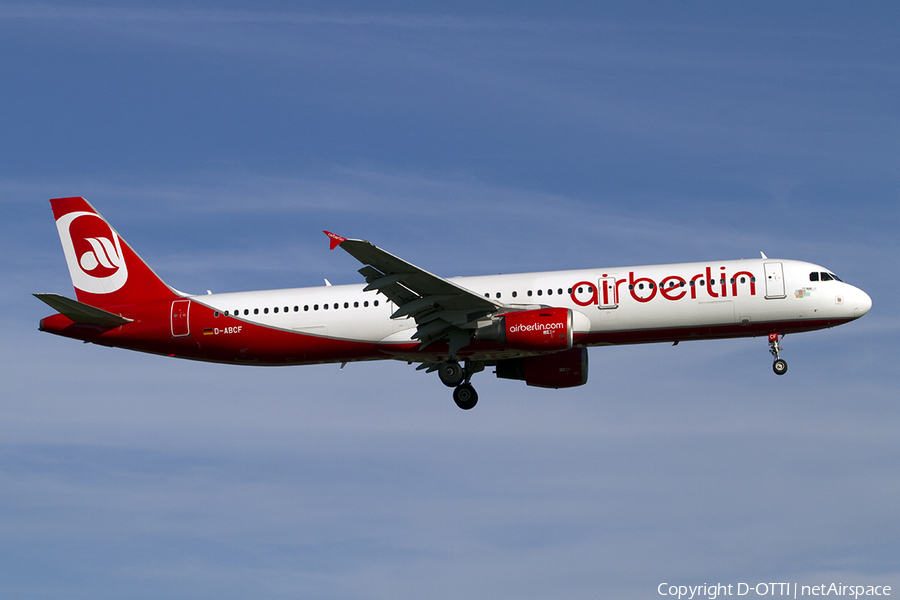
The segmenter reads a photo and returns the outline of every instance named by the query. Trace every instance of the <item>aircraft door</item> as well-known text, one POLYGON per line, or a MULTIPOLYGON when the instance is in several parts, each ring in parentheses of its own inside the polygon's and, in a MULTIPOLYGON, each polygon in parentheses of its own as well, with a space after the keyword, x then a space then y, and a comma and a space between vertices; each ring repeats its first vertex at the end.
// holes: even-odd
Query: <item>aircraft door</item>
POLYGON ((599 309, 613 309, 618 307, 618 296, 616 286, 616 281, 615 277, 604 277, 604 278, 599 279, 598 293, 599 291, 598 304, 599 309))
POLYGON ((782 298, 786 298, 782 263, 778 262, 776 263, 764 263, 766 282, 766 293, 765 297, 768 299, 782 298))
POLYGON ((177 300, 172 302, 171 313, 171 331, 172 337, 184 337, 190 335, 189 322, 189 316, 190 300, 177 300))

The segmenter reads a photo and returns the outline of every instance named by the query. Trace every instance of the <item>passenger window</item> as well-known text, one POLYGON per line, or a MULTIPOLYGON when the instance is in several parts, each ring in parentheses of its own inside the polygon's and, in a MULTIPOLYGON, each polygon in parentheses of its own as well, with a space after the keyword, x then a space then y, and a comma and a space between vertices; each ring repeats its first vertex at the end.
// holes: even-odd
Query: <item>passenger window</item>
POLYGON ((496 293, 496 297, 497 299, 501 298, 501 293, 499 292, 496 293))
POLYGON ((512 292, 512 296, 513 298, 517 297, 517 292, 515 291, 512 292))
POLYGON ((540 290, 537 290, 537 295, 540 296, 542 295, 542 290, 538 289, 540 290))
POLYGON ((259 309, 257 308, 255 308, 253 312, 254 312, 255 315, 258 315, 259 313, 259 309))
POLYGON ((347 302, 344 303, 344 309, 349 308, 349 303, 347 302))
POLYGON ((275 312, 273 313, 278 313, 279 311, 278 307, 274 307, 273 311, 275 312))
POLYGON ((577 289, 577 293, 581 294, 583 290, 582 287, 578 287, 577 289))
POLYGON ((268 308, 264 308, 264 314, 268 314, 269 310, 268 308))
MULTIPOLYGON (((560 287, 557 291, 558 295, 562 295, 563 293, 562 287, 561 289, 560 287)), ((571 293, 571 290, 570 291, 571 293)))
POLYGON ((548 295, 552 295, 553 294, 553 290, 552 289, 548 289, 547 292, 548 295))
POLYGON ((358 308, 359 306, 359 304, 357 300, 355 303, 354 301, 354 308, 358 308))
POLYGON ((379 305, 379 301, 378 300, 374 300, 376 301, 373 301, 373 306, 377 307, 379 305))
POLYGON ((304 311, 308 311, 309 309, 309 305, 304 305, 304 311))
POLYGON ((249 315, 249 309, 244 309, 244 315, 249 315))
POLYGON ((314 305, 314 309, 315 311, 319 310, 319 305, 317 304, 314 305))
POLYGON ((527 296, 531 297, 533 294, 531 290, 528 290, 527 292, 527 296))
POLYGON ((369 306, 369 302, 368 301, 364 301, 363 305, 364 307, 368 307, 369 306))

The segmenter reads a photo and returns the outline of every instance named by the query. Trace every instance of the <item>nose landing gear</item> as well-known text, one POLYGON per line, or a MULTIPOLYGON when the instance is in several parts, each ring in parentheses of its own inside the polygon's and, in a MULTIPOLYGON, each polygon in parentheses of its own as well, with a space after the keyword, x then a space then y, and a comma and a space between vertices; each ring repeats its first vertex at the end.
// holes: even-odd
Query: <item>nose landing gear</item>
POLYGON ((788 366, 786 361, 780 358, 779 353, 783 349, 779 344, 780 333, 770 333, 768 337, 769 341, 770 352, 775 359, 773 365, 774 374, 781 375, 786 374, 788 366))

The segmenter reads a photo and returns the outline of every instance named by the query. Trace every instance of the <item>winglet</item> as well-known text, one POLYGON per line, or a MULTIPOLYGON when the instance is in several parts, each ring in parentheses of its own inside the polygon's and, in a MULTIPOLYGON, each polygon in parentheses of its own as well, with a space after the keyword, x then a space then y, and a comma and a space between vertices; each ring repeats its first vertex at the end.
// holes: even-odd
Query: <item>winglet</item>
POLYGON ((332 250, 338 246, 347 239, 331 232, 327 231, 323 231, 330 239, 330 249, 332 250))

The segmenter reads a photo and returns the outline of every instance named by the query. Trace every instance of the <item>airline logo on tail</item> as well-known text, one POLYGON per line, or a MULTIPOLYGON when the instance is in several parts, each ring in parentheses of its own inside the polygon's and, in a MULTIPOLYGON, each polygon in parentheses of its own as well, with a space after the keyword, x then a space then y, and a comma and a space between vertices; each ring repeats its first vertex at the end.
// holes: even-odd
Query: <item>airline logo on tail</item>
POLYGON ((56 223, 74 287, 82 291, 95 294, 107 294, 121 289, 127 281, 128 273, 119 237, 99 215, 89 212, 73 212, 61 216, 56 223))

